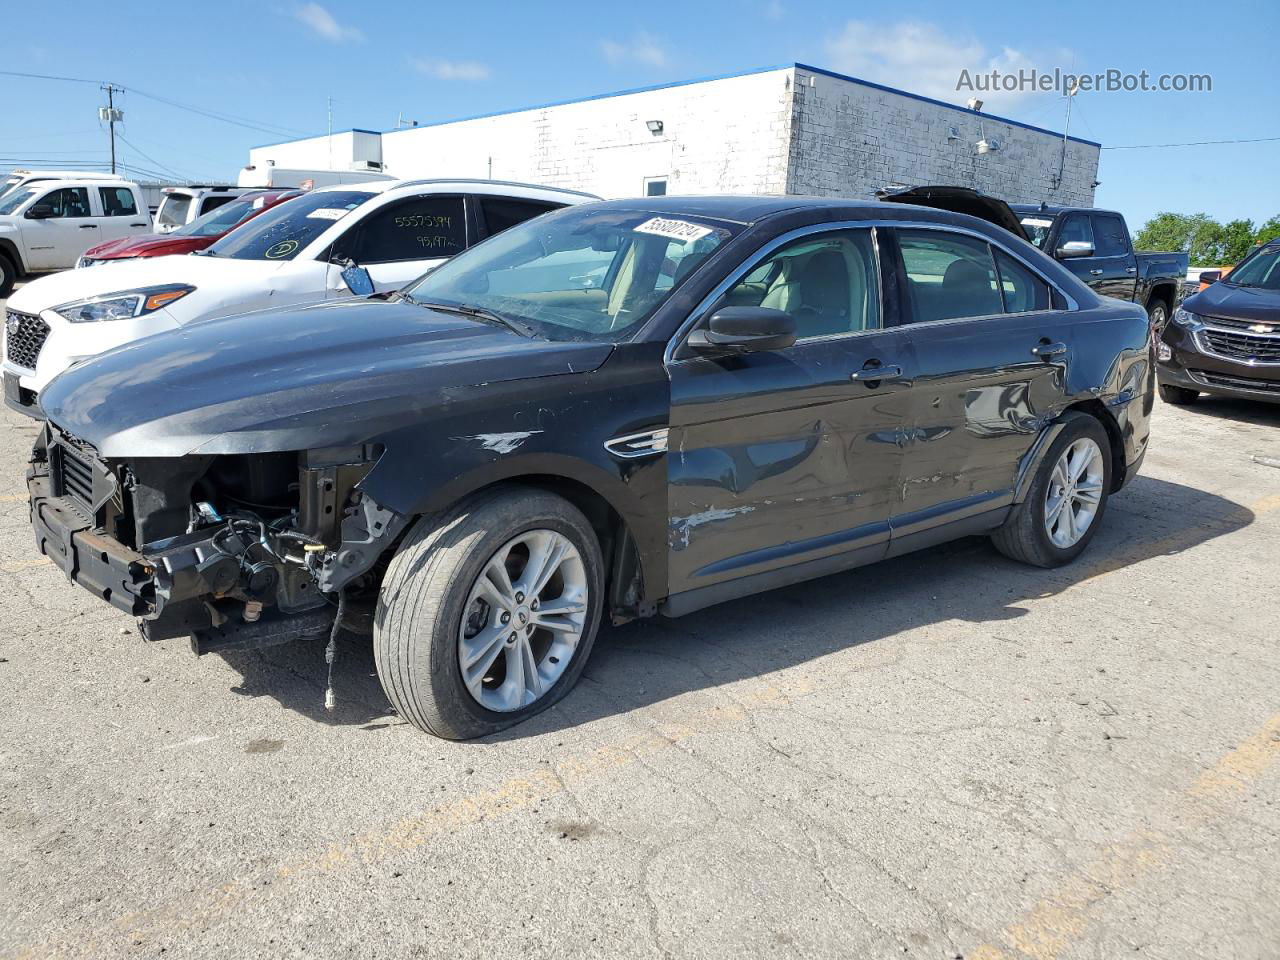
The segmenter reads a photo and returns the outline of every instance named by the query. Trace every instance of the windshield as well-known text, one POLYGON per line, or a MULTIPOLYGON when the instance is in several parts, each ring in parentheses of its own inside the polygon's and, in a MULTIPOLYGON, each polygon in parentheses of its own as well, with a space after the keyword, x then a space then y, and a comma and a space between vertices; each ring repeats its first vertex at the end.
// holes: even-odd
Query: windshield
POLYGON ((586 205, 548 214, 512 228, 454 258, 403 290, 415 301, 488 312, 529 327, 547 339, 619 341, 650 317, 702 260, 740 229, 737 225, 702 218, 656 216, 652 213, 586 205))
POLYGON ((242 230, 234 230, 216 242, 206 251, 209 255, 239 259, 291 260, 302 249, 328 228, 362 204, 372 199, 376 194, 358 190, 326 191, 307 194, 274 207, 255 218, 242 230))
POLYGON ((1223 282, 1231 285, 1276 290, 1280 290, 1280 244, 1272 244, 1258 250, 1241 265, 1232 270, 1230 274, 1223 278, 1223 282))
POLYGON ((0 197, 4 196, 25 180, 24 176, 11 176, 0 182, 0 197))
POLYGON ((191 195, 174 193, 166 195, 162 201, 156 215, 156 222, 158 226, 176 227, 185 223, 192 200, 191 195))
POLYGON ((37 194, 38 188, 27 188, 18 190, 10 195, 0 199, 0 215, 5 215, 14 213, 17 209, 37 194))
POLYGON ((173 232, 172 236, 216 237, 228 231, 254 212, 255 205, 253 200, 235 200, 216 208, 173 232))
POLYGON ((1046 217, 1029 216, 1022 217, 1020 221, 1030 241, 1038 248, 1042 248, 1054 221, 1046 217))

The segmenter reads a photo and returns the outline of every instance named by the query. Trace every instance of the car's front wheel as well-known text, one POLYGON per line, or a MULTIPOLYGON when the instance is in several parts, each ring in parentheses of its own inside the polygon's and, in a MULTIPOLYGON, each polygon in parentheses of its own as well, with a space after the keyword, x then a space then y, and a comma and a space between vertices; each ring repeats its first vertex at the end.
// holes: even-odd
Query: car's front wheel
POLYGON ((1105 429, 1096 418, 1082 412, 1068 412, 1063 427, 1039 467, 1024 501, 1016 505, 1004 525, 991 536, 995 546, 1008 557, 1041 567, 1055 567, 1071 562, 1083 551, 1098 529, 1106 508, 1112 481, 1112 465, 1110 443, 1105 429))
POLYGON ((381 685, 400 714, 420 729, 450 739, 466 739, 492 733, 524 720, 557 702, 576 682, 588 658, 601 617, 604 574, 600 546, 591 525, 577 508, 556 495, 530 488, 506 486, 468 498, 442 514, 422 518, 410 532, 391 563, 380 594, 374 630, 375 658, 381 685))
POLYGON ((12 262, 5 254, 0 253, 0 299, 5 299, 11 294, 17 278, 17 271, 12 262))

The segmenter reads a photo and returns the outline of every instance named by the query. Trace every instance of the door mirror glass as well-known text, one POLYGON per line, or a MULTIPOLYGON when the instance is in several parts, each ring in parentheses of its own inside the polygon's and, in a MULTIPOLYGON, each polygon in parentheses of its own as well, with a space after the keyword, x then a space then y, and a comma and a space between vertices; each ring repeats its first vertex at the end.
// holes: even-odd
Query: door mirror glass
POLYGON ((369 273, 364 267, 353 264, 344 268, 341 273, 342 280, 354 296, 364 297, 372 295, 375 291, 374 285, 369 273))
POLYGON ((1062 244, 1057 248, 1056 255, 1059 259, 1067 259, 1093 256, 1095 249, 1093 243, 1086 241, 1069 241, 1062 244))
POLYGON ((54 210, 50 205, 44 204, 37 204, 29 208, 26 214, 26 218, 31 219, 47 219, 54 217, 54 210))
POLYGON ((737 354, 779 350, 793 345, 796 340, 796 321, 785 311, 764 307, 729 306, 720 308, 711 317, 707 325, 691 333, 687 342, 690 348, 703 353, 724 353, 737 354))

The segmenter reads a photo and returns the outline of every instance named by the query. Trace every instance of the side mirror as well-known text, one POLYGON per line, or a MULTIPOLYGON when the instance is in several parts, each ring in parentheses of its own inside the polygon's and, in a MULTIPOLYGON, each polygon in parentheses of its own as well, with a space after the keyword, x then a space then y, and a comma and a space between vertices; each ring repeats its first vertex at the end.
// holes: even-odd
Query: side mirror
POLYGON ((36 204, 29 208, 24 216, 29 219, 46 219, 54 217, 54 210, 52 206, 45 204, 36 204))
POLYGON ((690 348, 701 353, 739 354, 779 350, 793 345, 796 340, 795 320, 788 314, 772 308, 741 306, 721 307, 713 313, 706 326, 691 333, 686 342, 690 348))
POLYGON ((1058 259, 1067 259, 1094 256, 1095 248, 1093 244, 1087 241, 1070 241, 1060 245, 1057 249, 1055 254, 1058 259))
POLYGON ((1220 280, 1222 276, 1222 270, 1212 270, 1199 273, 1199 282, 1206 285, 1214 283, 1220 280))
POLYGON ((372 295, 375 291, 374 284, 367 270, 353 263, 342 270, 341 275, 343 281, 353 295, 365 297, 372 295))

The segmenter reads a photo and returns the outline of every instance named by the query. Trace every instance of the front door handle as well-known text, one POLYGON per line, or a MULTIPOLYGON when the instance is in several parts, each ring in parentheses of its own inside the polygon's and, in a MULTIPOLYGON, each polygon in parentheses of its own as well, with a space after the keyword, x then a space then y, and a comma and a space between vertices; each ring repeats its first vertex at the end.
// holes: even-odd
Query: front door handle
POLYGON ((871 360, 860 370, 849 374, 852 381, 873 382, 896 380, 903 378, 903 370, 901 366, 892 364, 882 366, 879 361, 871 360))
POLYGON ((1136 274, 1137 267, 1131 266, 1126 268, 1126 273, 1132 274, 1136 274))
POLYGON ((96 229, 98 225, 92 224, 82 224, 78 226, 81 229, 96 229))
POLYGON ((1105 272, 1101 269, 1092 269, 1088 272, 1092 275, 1096 276, 1100 276, 1105 272))
POLYGON ((1067 352, 1067 344, 1060 342, 1042 342, 1031 349, 1031 353, 1035 356, 1044 360, 1048 360, 1063 355, 1067 352))
POLYGON ((131 223, 130 226, 133 227, 143 227, 147 226, 147 224, 143 223, 131 223))

